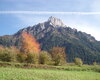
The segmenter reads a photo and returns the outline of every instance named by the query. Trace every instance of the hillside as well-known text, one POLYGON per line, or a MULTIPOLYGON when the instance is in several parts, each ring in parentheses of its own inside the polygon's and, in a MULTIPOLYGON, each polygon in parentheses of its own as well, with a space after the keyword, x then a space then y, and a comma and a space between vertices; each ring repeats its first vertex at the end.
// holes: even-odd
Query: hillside
POLYGON ((51 48, 55 46, 65 47, 66 48, 67 60, 68 62, 72 62, 73 61, 75 57, 80 57, 84 62, 85 63, 91 64, 91 63, 95 61, 99 63, 100 63, 100 42, 95 39, 94 37, 89 34, 79 31, 76 30, 78 29, 73 29, 65 25, 61 20, 54 17, 50 17, 48 20, 43 23, 40 23, 36 25, 32 26, 30 26, 26 28, 20 30, 16 33, 14 35, 10 35, 2 36, 0 38, 0 45, 7 46, 18 46, 16 47, 20 48, 21 42, 21 35, 23 32, 27 32, 29 33, 36 38, 41 45, 41 49, 43 50, 50 51, 51 48))

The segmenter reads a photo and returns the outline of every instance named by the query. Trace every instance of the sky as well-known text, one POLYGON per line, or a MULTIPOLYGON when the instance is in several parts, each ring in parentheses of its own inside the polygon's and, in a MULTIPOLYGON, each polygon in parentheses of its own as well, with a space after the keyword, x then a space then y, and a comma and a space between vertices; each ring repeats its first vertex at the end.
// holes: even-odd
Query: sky
POLYGON ((35 24, 43 22, 48 20, 49 17, 52 16, 59 18, 68 26, 72 27, 70 28, 75 28, 80 31, 85 32, 92 35, 93 36, 98 40, 100 41, 100 0, 0 0, 0 36, 5 35, 11 35, 15 33, 19 30, 26 27, 35 25, 35 24))

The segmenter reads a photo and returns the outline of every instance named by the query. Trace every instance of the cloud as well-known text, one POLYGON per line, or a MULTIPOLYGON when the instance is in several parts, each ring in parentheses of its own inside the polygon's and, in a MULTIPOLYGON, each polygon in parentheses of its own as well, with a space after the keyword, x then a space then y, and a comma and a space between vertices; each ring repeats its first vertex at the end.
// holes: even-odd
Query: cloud
POLYGON ((100 12, 56 12, 52 11, 54 12, 48 11, 0 11, 0 14, 54 14, 67 15, 65 14, 70 15, 100 15, 100 12))

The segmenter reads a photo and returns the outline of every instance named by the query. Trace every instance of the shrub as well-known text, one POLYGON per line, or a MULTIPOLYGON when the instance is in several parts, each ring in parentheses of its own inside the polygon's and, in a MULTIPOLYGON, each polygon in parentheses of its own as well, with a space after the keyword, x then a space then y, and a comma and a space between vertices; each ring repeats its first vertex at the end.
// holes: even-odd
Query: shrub
POLYGON ((29 53, 27 55, 26 62, 29 63, 38 64, 39 62, 39 55, 34 53, 35 54, 29 53))
POLYGON ((50 64, 51 60, 52 60, 51 57, 50 53, 49 53, 45 51, 41 51, 40 54, 39 60, 40 64, 50 64))
POLYGON ((75 60, 74 60, 76 65, 81 66, 82 66, 83 63, 81 59, 79 58, 75 58, 75 60))
POLYGON ((20 54, 17 54, 17 61, 21 63, 26 62, 26 59, 27 55, 22 53, 18 53, 20 54))
POLYGON ((94 67, 96 65, 98 64, 95 62, 93 62, 94 67))
POLYGON ((8 48, 2 48, 2 51, 0 48, 0 59, 1 61, 10 62, 16 62, 16 56, 18 52, 16 48, 15 47, 12 47, 8 48))

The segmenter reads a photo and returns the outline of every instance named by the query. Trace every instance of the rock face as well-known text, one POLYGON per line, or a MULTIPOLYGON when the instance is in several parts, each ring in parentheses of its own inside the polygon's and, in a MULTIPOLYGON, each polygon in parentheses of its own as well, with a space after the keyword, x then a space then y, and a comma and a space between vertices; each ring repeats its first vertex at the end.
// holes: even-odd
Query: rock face
POLYGON ((49 24, 53 25, 55 27, 64 27, 65 26, 61 20, 51 16, 48 20, 49 24))
POLYGON ((73 61, 75 57, 77 57, 81 58, 84 62, 85 63, 91 64, 91 63, 95 61, 99 63, 100 63, 100 42, 96 40, 95 39, 95 38, 90 35, 80 31, 77 31, 77 29, 73 29, 69 27, 68 27, 65 25, 64 24, 61 20, 54 17, 50 17, 48 20, 43 23, 40 23, 36 25, 32 26, 30 26, 26 28, 20 30, 16 33, 14 35, 6 36, 1 36, 0 39, 0 45, 8 46, 12 46, 13 45, 18 47, 19 48, 20 48, 21 42, 21 36, 22 32, 27 32, 29 33, 36 38, 41 45, 41 49, 44 50, 48 51, 54 47, 58 46, 60 47, 64 47, 66 48, 67 60, 68 62, 72 62, 73 61))

